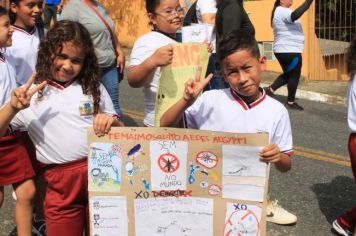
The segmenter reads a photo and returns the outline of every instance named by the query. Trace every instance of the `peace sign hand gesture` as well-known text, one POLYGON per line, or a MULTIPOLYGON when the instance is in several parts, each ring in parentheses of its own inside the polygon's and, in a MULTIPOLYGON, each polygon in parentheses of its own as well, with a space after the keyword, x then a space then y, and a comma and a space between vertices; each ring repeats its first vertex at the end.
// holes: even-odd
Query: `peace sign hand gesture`
POLYGON ((195 78, 193 81, 192 79, 188 80, 185 84, 185 90, 183 96, 184 101, 186 101, 189 105, 193 104, 205 87, 213 77, 213 74, 209 74, 205 79, 201 80, 200 81, 202 69, 201 65, 200 67, 199 65, 196 73, 195 78))
POLYGON ((21 110, 26 108, 30 106, 30 102, 32 95, 43 88, 47 83, 48 82, 44 81, 38 85, 31 89, 30 88, 32 85, 35 79, 36 73, 33 73, 25 85, 17 88, 12 92, 11 97, 10 104, 13 109, 17 110, 21 110))

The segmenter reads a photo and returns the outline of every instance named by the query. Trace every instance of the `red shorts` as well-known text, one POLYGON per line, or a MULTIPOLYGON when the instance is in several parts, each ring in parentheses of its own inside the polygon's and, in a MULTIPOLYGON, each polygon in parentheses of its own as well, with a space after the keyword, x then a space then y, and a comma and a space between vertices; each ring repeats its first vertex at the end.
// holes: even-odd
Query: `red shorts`
POLYGON ((36 159, 36 150, 34 145, 27 132, 26 131, 22 131, 24 132, 21 132, 23 141, 27 151, 30 158, 31 163, 36 175, 39 174, 43 174, 45 166, 46 165, 40 162, 36 159))
POLYGON ((356 133, 351 133, 349 137, 348 147, 349 153, 352 169, 352 170, 354 176, 355 181, 356 179, 356 133))
POLYGON ((80 160, 66 164, 54 165, 48 165, 44 174, 47 184, 47 188, 44 206, 46 223, 47 236, 58 235, 75 236, 82 235, 89 222, 88 219, 89 214, 88 207, 88 192, 87 161, 87 157, 80 160))
POLYGON ((0 186, 2 186, 16 183, 32 178, 35 174, 31 164, 31 162, 26 149, 23 141, 21 137, 21 133, 17 131, 0 138, 0 186))

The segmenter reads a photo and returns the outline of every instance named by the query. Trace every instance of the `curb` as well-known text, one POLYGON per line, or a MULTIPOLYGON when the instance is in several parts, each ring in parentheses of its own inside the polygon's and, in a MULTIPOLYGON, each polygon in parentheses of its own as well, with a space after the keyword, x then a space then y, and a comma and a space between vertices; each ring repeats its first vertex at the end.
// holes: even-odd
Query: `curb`
MULTIPOLYGON (((333 105, 341 105, 346 106, 347 102, 347 98, 345 97, 335 95, 331 95, 322 93, 314 92, 301 89, 297 89, 296 97, 299 99, 310 100, 308 101, 313 101, 330 104, 333 105)), ((287 96, 288 92, 286 86, 283 86, 274 93, 277 95, 287 96)), ((261 87, 266 87, 270 85, 271 84, 265 83, 261 83, 261 87)))

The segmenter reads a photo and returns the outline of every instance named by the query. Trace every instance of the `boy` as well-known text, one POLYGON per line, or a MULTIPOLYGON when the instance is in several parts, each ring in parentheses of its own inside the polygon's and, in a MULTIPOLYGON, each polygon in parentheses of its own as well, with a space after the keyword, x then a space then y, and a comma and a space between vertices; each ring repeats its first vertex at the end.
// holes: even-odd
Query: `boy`
MULTIPOLYGON (((245 31, 233 31, 225 36, 221 41, 219 45, 218 59, 222 69, 222 73, 230 86, 230 89, 208 91, 199 96, 204 87, 208 84, 212 76, 208 76, 205 80, 200 81, 200 69, 196 75, 196 79, 188 81, 185 86, 185 91, 182 98, 163 115, 160 121, 161 126, 178 126, 184 114, 184 123, 187 128, 192 128, 206 130, 245 133, 256 133, 265 132, 269 133, 269 145, 263 148, 260 154, 261 161, 273 163, 279 171, 284 172, 288 171, 291 167, 291 160, 290 155, 293 153, 291 128, 288 113, 284 106, 277 101, 270 97, 259 87, 261 79, 261 74, 266 68, 266 58, 260 56, 257 42, 252 35, 245 31)), ((267 211, 267 220, 279 224, 291 224, 297 221, 296 217, 275 204, 269 204, 267 211)))

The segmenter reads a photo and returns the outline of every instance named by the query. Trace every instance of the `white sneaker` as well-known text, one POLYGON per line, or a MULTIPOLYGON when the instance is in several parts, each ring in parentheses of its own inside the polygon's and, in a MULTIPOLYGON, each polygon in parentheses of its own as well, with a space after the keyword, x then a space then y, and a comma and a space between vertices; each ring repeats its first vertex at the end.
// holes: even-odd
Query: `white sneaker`
POLYGON ((277 224, 284 225, 295 224, 297 221, 297 217, 291 213, 282 208, 279 204, 278 206, 278 200, 274 200, 276 201, 272 201, 268 202, 267 208, 266 211, 266 215, 267 221, 277 224))

